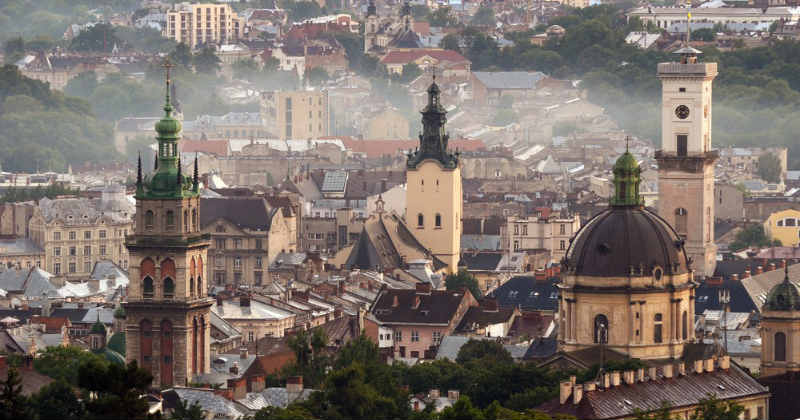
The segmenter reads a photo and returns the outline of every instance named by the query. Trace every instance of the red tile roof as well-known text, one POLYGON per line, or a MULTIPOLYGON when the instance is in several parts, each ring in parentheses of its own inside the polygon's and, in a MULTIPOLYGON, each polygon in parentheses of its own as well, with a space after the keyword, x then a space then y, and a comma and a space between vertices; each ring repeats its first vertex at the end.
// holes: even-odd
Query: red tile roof
POLYGON ((182 153, 188 153, 199 152, 216 155, 217 156, 228 156, 230 148, 228 140, 192 140, 184 139, 178 143, 182 153))
POLYGON ((386 64, 405 64, 416 60, 424 56, 429 56, 437 61, 460 62, 469 62, 469 60, 456 51, 440 49, 411 49, 407 50, 394 50, 390 51, 381 59, 381 63, 386 64))
MULTIPOLYGON (((349 138, 342 138, 342 142, 346 148, 353 152, 366 154, 367 158, 378 158, 385 155, 394 155, 401 151, 406 151, 419 146, 419 140, 356 140, 349 138)), ((451 140, 448 146, 450 150, 471 151, 485 150, 486 147, 482 140, 470 139, 451 140)))

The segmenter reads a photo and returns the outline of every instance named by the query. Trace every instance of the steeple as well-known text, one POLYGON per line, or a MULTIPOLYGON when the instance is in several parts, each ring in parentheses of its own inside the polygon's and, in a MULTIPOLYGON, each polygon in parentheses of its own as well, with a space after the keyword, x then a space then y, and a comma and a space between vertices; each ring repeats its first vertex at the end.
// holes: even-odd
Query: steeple
POLYGON ((370 0, 367 10, 367 17, 373 16, 377 16, 377 11, 376 6, 374 0, 370 0))
POLYGON ((440 101, 440 90, 436 82, 436 77, 434 73, 432 82, 428 89, 428 102, 425 108, 421 111, 422 117, 423 131, 420 135, 420 149, 408 155, 408 167, 415 167, 421 162, 426 159, 433 159, 438 160, 445 168, 453 168, 457 166, 458 162, 458 153, 453 154, 449 153, 447 148, 448 144, 449 136, 446 132, 445 126, 446 122, 446 111, 440 101))
POLYGON ((143 192, 142 168, 141 156, 141 152, 139 152, 137 162, 137 172, 136 189, 137 193, 136 194, 138 195, 143 192))
POLYGON ((617 207, 634 206, 643 206, 644 202, 639 193, 641 168, 635 158, 628 150, 628 138, 626 138, 626 150, 617 160, 613 168, 615 193, 610 202, 611 206, 617 207))
POLYGON ((193 192, 197 193, 199 190, 199 178, 198 159, 197 154, 196 154, 194 162, 194 168, 193 179, 192 188, 193 192))

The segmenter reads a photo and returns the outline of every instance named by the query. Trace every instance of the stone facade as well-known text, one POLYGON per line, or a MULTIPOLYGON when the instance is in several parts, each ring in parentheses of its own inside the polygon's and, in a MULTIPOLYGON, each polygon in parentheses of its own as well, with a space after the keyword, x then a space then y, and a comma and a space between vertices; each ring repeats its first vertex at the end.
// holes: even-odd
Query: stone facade
POLYGON ((213 44, 222 45, 234 43, 244 36, 244 22, 229 5, 206 3, 193 4, 182 3, 176 5, 175 9, 167 12, 167 21, 162 34, 165 38, 172 39, 179 43, 186 43, 190 48, 194 48, 199 44, 213 44))
POLYGON ((329 116, 328 95, 327 91, 269 91, 261 93, 261 111, 262 120, 267 127, 274 127, 275 134, 282 140, 291 139, 314 139, 329 135, 329 116))
POLYGON ((580 228, 580 218, 575 215, 570 218, 551 217, 547 218, 525 218, 509 217, 505 231, 508 239, 504 247, 515 252, 529 250, 543 249, 549 252, 551 261, 560 261, 565 255, 570 243, 570 239, 580 228))
POLYGON ((714 215, 715 219, 734 220, 734 221, 743 219, 745 215, 744 208, 744 193, 734 185, 726 184, 715 184, 715 198, 714 215))

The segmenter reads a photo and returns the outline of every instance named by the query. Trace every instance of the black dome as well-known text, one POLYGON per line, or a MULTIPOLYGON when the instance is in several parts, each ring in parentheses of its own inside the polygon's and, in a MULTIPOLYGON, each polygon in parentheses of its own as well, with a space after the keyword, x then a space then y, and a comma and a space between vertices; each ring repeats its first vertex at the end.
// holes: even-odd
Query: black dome
POLYGON ((613 206, 592 218, 578 232, 572 240, 564 261, 567 274, 603 277, 651 276, 656 266, 660 266, 666 275, 683 274, 688 272, 688 263, 683 246, 683 241, 667 222, 652 212, 640 206, 619 207, 613 206))

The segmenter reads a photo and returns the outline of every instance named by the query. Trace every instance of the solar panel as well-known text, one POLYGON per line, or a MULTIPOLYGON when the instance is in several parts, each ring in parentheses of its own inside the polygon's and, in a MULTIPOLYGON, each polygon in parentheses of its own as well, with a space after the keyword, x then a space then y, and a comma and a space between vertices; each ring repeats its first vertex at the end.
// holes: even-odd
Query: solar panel
POLYGON ((322 192, 337 191, 344 191, 346 185, 348 174, 346 171, 330 171, 325 173, 325 176, 323 180, 322 187, 322 192))

